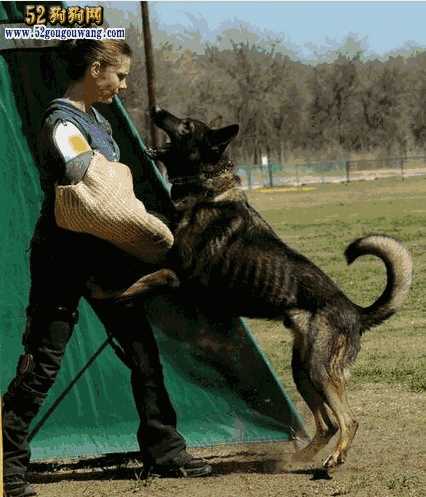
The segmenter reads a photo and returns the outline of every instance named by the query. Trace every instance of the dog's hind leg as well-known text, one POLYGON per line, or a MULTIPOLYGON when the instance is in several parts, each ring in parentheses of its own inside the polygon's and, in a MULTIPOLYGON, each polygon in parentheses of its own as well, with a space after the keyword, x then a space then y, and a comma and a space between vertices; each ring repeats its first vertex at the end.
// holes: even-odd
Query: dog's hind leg
POLYGON ((327 321, 318 316, 316 325, 314 327, 317 331, 315 338, 311 344, 311 348, 309 356, 309 373, 311 381, 332 413, 338 425, 339 431, 339 437, 334 451, 324 460, 324 467, 333 467, 344 462, 349 448, 357 430, 358 424, 352 413, 347 400, 346 389, 345 367, 351 346, 351 334, 336 334, 335 330, 330 328, 327 321))
MULTIPOLYGON (((357 353, 358 347, 355 330, 348 329, 344 334, 336 329, 336 322, 332 320, 332 326, 326 313, 318 312, 303 322, 299 321, 303 326, 303 330, 299 325, 300 331, 299 336, 304 337, 301 348, 300 346, 302 367, 322 401, 321 405, 317 399, 318 406, 316 410, 322 415, 322 420, 327 426, 332 419, 328 414, 327 409, 331 411, 339 429, 339 437, 334 451, 324 462, 324 467, 332 467, 344 462, 348 450, 357 430, 358 424, 350 410, 346 395, 346 381, 345 374, 347 365, 353 361, 357 353)), ((320 428, 318 437, 320 441, 322 432, 320 417, 313 411, 317 424, 320 428)), ((335 427, 334 423, 328 429, 326 437, 331 434, 335 427)), ((346 314, 346 320, 343 324, 347 323, 349 314, 346 314)))
POLYGON ((295 455, 295 460, 302 461, 311 461, 319 451, 326 446, 338 429, 337 425, 332 416, 330 410, 325 403, 324 398, 315 387, 310 378, 309 372, 304 365, 300 355, 300 351, 295 344, 293 348, 292 365, 293 378, 299 392, 309 407, 313 414, 316 427, 316 432, 313 439, 307 446, 300 450, 295 455))
POLYGON ((333 467, 344 462, 348 451, 358 428, 358 422, 355 420, 348 403, 346 391, 345 379, 343 374, 338 376, 334 376, 327 382, 323 385, 324 393, 327 399, 327 403, 331 408, 338 422, 340 430, 340 435, 335 450, 325 460, 323 464, 326 467, 333 467))

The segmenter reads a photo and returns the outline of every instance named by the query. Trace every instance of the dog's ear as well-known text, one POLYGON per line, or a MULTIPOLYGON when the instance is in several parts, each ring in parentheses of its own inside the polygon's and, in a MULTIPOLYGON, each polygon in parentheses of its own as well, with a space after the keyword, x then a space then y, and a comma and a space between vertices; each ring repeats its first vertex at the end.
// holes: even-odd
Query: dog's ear
POLYGON ((239 131, 239 125, 236 124, 232 125, 217 129, 213 129, 209 131, 208 138, 209 142, 212 146, 217 147, 223 151, 228 145, 237 135, 239 131))

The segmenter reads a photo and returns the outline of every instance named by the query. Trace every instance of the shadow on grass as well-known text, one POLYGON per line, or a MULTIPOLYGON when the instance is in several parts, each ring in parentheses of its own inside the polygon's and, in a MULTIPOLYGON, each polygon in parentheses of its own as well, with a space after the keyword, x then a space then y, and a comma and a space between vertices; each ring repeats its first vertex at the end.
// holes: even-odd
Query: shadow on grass
MULTIPOLYGON (((138 481, 143 479, 143 464, 139 453, 130 453, 126 454, 114 454, 90 459, 57 463, 32 463, 30 469, 30 481, 36 484, 57 483, 63 481, 78 481, 129 480, 138 481)), ((281 456, 272 457, 266 453, 262 452, 241 451, 236 453, 220 456, 203 457, 213 465, 213 478, 234 474, 276 474, 299 475, 311 475, 311 480, 328 480, 332 478, 324 468, 289 468, 286 460, 281 456)))

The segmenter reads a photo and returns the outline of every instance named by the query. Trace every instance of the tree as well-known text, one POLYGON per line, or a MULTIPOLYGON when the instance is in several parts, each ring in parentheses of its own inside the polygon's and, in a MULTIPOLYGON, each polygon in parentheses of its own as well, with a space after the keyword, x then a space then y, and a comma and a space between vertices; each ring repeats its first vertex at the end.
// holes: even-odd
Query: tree
POLYGON ((359 91, 358 64, 357 58, 349 58, 341 54, 333 64, 321 64, 315 67, 308 82, 312 99, 308 109, 310 124, 308 134, 310 146, 315 150, 326 148, 347 153, 359 141, 356 137, 356 124, 358 112, 357 95, 359 91))
POLYGON ((368 63, 365 68, 367 74, 365 74, 362 95, 362 103, 367 132, 364 145, 368 150, 381 149, 389 155, 395 152, 407 152, 407 135, 409 130, 408 123, 407 108, 405 104, 406 90, 406 76, 403 71, 404 63, 402 57, 395 57, 384 63, 377 61, 368 63))

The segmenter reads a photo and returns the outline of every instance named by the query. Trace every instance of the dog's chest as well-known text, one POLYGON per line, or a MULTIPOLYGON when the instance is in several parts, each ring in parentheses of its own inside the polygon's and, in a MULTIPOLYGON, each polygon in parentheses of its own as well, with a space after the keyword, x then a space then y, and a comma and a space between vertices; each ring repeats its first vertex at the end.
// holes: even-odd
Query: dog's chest
POLYGON ((203 239, 205 241, 212 235, 208 235, 209 227, 220 219, 220 209, 212 208, 193 208, 184 211, 174 232, 175 242, 175 246, 183 258, 193 252, 203 239))

